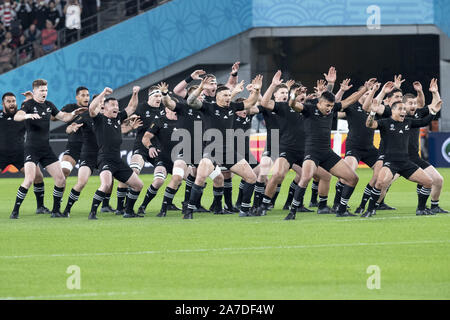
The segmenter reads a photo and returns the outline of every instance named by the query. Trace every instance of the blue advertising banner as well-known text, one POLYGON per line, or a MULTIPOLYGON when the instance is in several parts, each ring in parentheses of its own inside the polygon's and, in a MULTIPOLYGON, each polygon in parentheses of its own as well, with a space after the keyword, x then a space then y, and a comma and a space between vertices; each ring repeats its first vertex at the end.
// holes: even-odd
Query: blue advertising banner
POLYGON ((450 132, 429 132, 428 142, 429 156, 429 161, 433 166, 438 167, 450 167, 450 132))

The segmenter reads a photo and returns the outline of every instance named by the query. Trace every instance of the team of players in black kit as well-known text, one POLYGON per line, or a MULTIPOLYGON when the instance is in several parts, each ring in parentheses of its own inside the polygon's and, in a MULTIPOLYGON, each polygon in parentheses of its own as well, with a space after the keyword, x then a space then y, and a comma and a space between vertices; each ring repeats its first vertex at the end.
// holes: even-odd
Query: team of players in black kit
POLYGON ((200 204, 207 177, 212 178, 214 199, 209 211, 219 214, 239 213, 240 217, 263 216, 272 208, 287 173, 291 168, 296 174, 283 209, 290 210, 284 220, 294 220, 297 212, 312 212, 303 205, 307 185, 313 180, 310 207, 318 206, 317 214, 334 214, 338 217, 360 216, 367 218, 376 214, 376 210, 395 209, 383 203, 383 199, 392 182, 400 176, 417 183, 418 204, 416 215, 429 215, 448 212, 438 206, 443 179, 435 168, 419 157, 419 127, 428 126, 442 106, 436 79, 431 80, 429 89, 434 100, 426 107, 422 86, 418 81, 413 84, 416 94, 403 94, 400 87, 404 81, 400 75, 382 86, 373 78, 344 100, 343 95, 353 86, 345 78, 335 96, 336 70, 332 67, 311 93, 300 83, 291 80, 283 83, 281 70, 275 74, 267 91, 261 95, 262 76, 258 75, 245 87, 249 93, 247 98, 234 99, 244 91, 244 82, 237 80, 239 62, 233 65, 227 84, 218 85, 214 75, 197 70, 176 86, 171 95, 165 82, 149 88, 147 101, 138 105, 139 87, 134 87, 128 106, 121 111, 117 99, 111 97, 112 90, 107 87, 91 101, 88 88, 79 87, 76 92, 76 104, 67 105, 59 111, 47 98, 47 81, 40 79, 34 81, 21 108, 17 110, 16 97, 11 91, 2 96, 3 109, 0 113, 0 126, 2 133, 0 144, 0 170, 12 164, 26 175, 19 189, 10 219, 17 219, 22 202, 33 182, 37 201, 37 214, 50 213, 53 218, 67 218, 92 173, 99 171, 100 185, 93 197, 88 219, 97 219, 98 207, 102 204, 101 212, 113 212, 126 218, 143 217, 148 206, 170 173, 171 179, 165 190, 163 202, 158 217, 165 217, 168 210, 179 210, 172 201, 183 180, 187 181, 182 211, 184 219, 193 219, 193 212, 207 212, 200 204), (248 145, 252 116, 262 113, 267 129, 267 142, 259 163, 252 156, 248 145), (49 120, 67 121, 68 147, 60 162, 49 145, 49 120), (344 160, 332 150, 330 138, 333 119, 336 115, 347 118, 349 130, 344 160), (373 176, 366 186, 361 202, 354 215, 349 212, 347 204, 359 180, 356 171, 360 160, 373 169, 373 176), (154 166, 154 178, 135 214, 134 206, 143 187, 139 174, 146 162, 154 166), (121 159, 122 134, 136 128, 137 132, 130 166, 121 159), (39 164, 54 178, 53 207, 51 211, 44 206, 44 183, 39 164), (67 179, 75 164, 79 163, 77 184, 71 189, 64 211, 60 207, 67 179), (338 178, 333 207, 327 205, 331 174, 338 178), (240 176, 239 196, 235 206, 232 200, 232 173, 240 176), (120 182, 117 188, 117 209, 113 210, 109 204, 114 178, 120 182), (381 142, 379 150, 373 144, 375 129, 380 130, 381 142), (425 207, 431 194, 431 208, 425 207), (195 80, 200 81, 198 85, 190 84, 195 80))

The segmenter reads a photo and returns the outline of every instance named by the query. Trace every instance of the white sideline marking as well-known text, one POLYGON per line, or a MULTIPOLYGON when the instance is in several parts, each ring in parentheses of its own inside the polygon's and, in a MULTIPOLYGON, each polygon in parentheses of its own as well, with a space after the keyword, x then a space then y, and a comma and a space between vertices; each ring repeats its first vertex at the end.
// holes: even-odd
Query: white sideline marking
POLYGON ((0 297, 0 300, 32 300, 53 299, 59 299, 77 297, 77 298, 82 297, 87 297, 110 296, 127 295, 140 294, 144 292, 135 291, 133 292, 113 292, 95 293, 91 293, 69 294, 62 295, 42 296, 38 296, 16 297, 0 297))
POLYGON ((60 254, 48 254, 34 255, 12 256, 0 256, 0 259, 21 259, 41 257, 42 258, 65 257, 108 256, 133 255, 159 254, 180 253, 192 253, 215 252, 227 252, 250 251, 281 249, 304 249, 315 248, 338 247, 378 246, 391 245, 405 245, 428 244, 450 243, 450 240, 424 240, 422 241, 387 242, 367 243, 357 243, 329 244, 296 245, 290 246, 272 246, 250 247, 213 248, 195 249, 156 250, 144 251, 127 252, 129 251, 121 252, 86 253, 60 254))

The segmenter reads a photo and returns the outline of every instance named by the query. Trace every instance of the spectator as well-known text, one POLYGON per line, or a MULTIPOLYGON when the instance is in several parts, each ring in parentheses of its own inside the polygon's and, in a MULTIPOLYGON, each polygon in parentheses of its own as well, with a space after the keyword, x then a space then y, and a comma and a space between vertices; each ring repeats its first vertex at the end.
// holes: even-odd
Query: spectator
POLYGON ((23 33, 23 30, 21 25, 19 21, 15 20, 14 20, 11 22, 10 31, 12 35, 12 41, 14 45, 14 47, 18 47, 20 41, 20 37, 23 33))
POLYGON ((81 29, 81 7, 77 0, 69 0, 64 8, 65 16, 65 25, 68 30, 66 36, 66 42, 70 42, 76 39, 78 31, 81 29))
POLYGON ((3 24, 6 28, 7 29, 9 28, 12 20, 16 17, 16 13, 15 9, 16 5, 16 2, 12 2, 11 0, 4 0, 4 2, 0 7, 0 16, 3 24))
POLYGON ((5 34, 5 40, 2 42, 11 49, 15 49, 16 47, 16 45, 13 40, 12 33, 9 31, 8 30, 5 34))
POLYGON ((34 7, 32 14, 33 14, 34 21, 36 22, 36 26, 39 30, 43 30, 45 27, 46 21, 49 17, 49 9, 45 1, 41 0, 37 2, 37 3, 34 7))
POLYGON ((0 43, 2 43, 5 39, 6 30, 2 23, 0 21, 0 43))
POLYGON ((33 56, 33 45, 26 39, 25 35, 21 35, 19 41, 19 45, 17 49, 19 51, 18 54, 19 62, 18 60, 18 65, 21 65, 25 63, 30 61, 33 56))
POLYGON ((44 54, 46 54, 56 49, 56 43, 58 38, 58 34, 51 21, 47 19, 46 24, 46 29, 42 30, 41 34, 42 42, 42 49, 44 54))
POLYGON ((24 33, 25 36, 28 42, 32 43, 32 44, 34 52, 34 57, 36 58, 40 56, 41 55, 41 51, 40 47, 41 43, 41 32, 37 29, 35 24, 34 23, 30 25, 30 27, 24 33))
POLYGON ((13 67, 13 50, 10 48, 8 46, 4 41, 0 46, 0 73, 3 73, 8 71, 12 69, 13 67))
POLYGON ((61 22, 61 16, 59 12, 56 7, 55 0, 54 2, 53 0, 48 3, 49 7, 48 20, 50 20, 55 28, 55 29, 59 30, 62 26, 60 22, 61 22))
POLYGON ((16 7, 16 12, 17 18, 20 22, 22 27, 22 31, 23 30, 29 29, 28 28, 32 21, 31 22, 32 16, 31 17, 32 9, 32 0, 20 0, 16 7))

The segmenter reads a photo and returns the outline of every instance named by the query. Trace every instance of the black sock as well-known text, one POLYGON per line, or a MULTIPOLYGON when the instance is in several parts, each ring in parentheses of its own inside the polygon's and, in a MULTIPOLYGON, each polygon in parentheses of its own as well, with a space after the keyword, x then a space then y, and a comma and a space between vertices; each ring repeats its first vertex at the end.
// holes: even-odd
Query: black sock
POLYGON ((224 191, 224 188, 222 187, 213 187, 213 197, 214 195, 213 205, 220 205, 222 208, 222 199, 224 191))
POLYGON ((173 199, 175 195, 178 191, 179 189, 179 185, 177 189, 172 189, 171 187, 171 190, 173 190, 173 197, 166 199, 168 200, 167 205, 172 205, 173 203, 173 199))
POLYGON ((19 212, 20 207, 22 203, 25 198, 28 191, 29 190, 25 188, 21 186, 20 186, 17 192, 16 200, 15 203, 13 211, 15 212, 19 212))
POLYGON ((239 190, 238 197, 236 202, 236 206, 240 206, 242 202, 242 194, 244 186, 244 182, 245 183, 242 179, 239 185, 239 190))
POLYGON ((256 208, 260 206, 264 192, 264 186, 265 186, 264 182, 256 182, 254 190, 254 194, 253 207, 257 207, 256 208))
POLYGON ((262 206, 267 209, 270 205, 272 200, 271 198, 264 194, 263 197, 261 205, 262 206))
POLYGON ((423 187, 422 188, 419 195, 418 208, 420 210, 425 210, 427 200, 430 195, 431 191, 431 188, 427 188, 423 187))
POLYGON ((341 199, 344 186, 339 180, 336 184, 335 189, 336 191, 334 201, 334 206, 336 206, 340 204, 340 201, 341 199))
POLYGON ((275 203, 277 199, 281 189, 281 184, 278 184, 276 190, 275 195, 274 193, 274 197, 273 197, 271 202, 272 206, 275 206, 275 203))
POLYGON ((381 190, 377 189, 374 185, 374 187, 372 187, 371 197, 369 201, 368 209, 366 210, 370 211, 376 208, 377 206, 377 202, 379 199, 381 195, 381 190))
POLYGON ((144 208, 145 209, 153 198, 157 195, 158 189, 154 188, 153 185, 150 185, 149 188, 148 188, 144 199, 143 202, 140 207, 144 208))
POLYGON ((304 196, 306 189, 299 186, 296 186, 296 188, 292 202, 290 212, 295 213, 297 212, 298 208, 302 207, 303 206, 304 196))
POLYGON ((190 197, 188 206, 188 210, 192 210, 191 211, 195 210, 200 201, 203 191, 203 187, 200 186, 194 183, 191 189, 190 197))
POLYGON ((255 186, 255 184, 251 184, 246 182, 244 182, 243 193, 242 198, 241 209, 239 209, 243 212, 248 212, 251 206, 251 198, 252 198, 255 186))
POLYGON ((53 207, 52 212, 59 212, 60 210, 61 202, 63 197, 64 191, 64 187, 60 187, 54 186, 53 194, 53 198, 54 202, 53 203, 53 207))
POLYGON ((285 205, 286 207, 290 206, 294 198, 294 195, 296 191, 298 186, 297 185, 293 180, 290 185, 288 193, 288 197, 287 197, 285 205))
POLYGON ((226 208, 230 210, 233 208, 232 195, 232 179, 230 178, 224 180, 224 186, 223 190, 224 194, 224 200, 226 208))
POLYGON ((433 201, 435 200, 431 200, 431 207, 432 209, 435 208, 439 207, 439 200, 433 201))
POLYGON ((43 207, 44 205, 44 190, 45 190, 44 186, 44 182, 36 184, 34 184, 34 192, 36 197, 37 207, 38 208, 43 207))
POLYGON ((186 179, 185 197, 184 201, 187 202, 189 201, 190 197, 191 190, 193 185, 195 182, 195 177, 189 174, 187 178, 186 179))
POLYGON ((319 182, 313 180, 311 188, 311 198, 310 202, 313 203, 317 203, 318 192, 318 188, 319 182))
POLYGON ((350 198, 355 189, 355 187, 347 186, 349 185, 344 185, 343 189, 342 190, 342 194, 339 207, 338 212, 343 213, 345 213, 347 210, 347 205, 350 198))
POLYGON ((105 193, 105 195, 104 199, 102 203, 102 207, 108 207, 110 204, 109 203, 111 195, 111 193, 105 193))
POLYGON ((319 194, 319 201, 318 208, 321 209, 325 208, 327 205, 328 196, 320 196, 319 194))
POLYGON ((97 190, 94 195, 91 207, 91 212, 93 213, 97 213, 97 209, 100 204, 103 200, 104 199, 105 193, 99 190, 97 190))
POLYGON ((80 194, 81 193, 72 188, 70 192, 66 207, 64 211, 69 213, 73 205, 76 201, 78 201, 80 194))
POLYGON ((361 202, 359 206, 361 208, 365 208, 367 202, 370 198, 371 197, 372 187, 368 184, 367 184, 364 190, 364 191, 361 202))
POLYGON ((169 187, 166 187, 162 204, 161 211, 167 211, 167 206, 171 204, 177 190, 173 189, 169 187))
POLYGON ((117 210, 123 210, 124 208, 124 204, 126 196, 127 190, 129 189, 125 188, 117 188, 117 210))
POLYGON ((139 197, 140 191, 135 191, 130 188, 128 191, 127 195, 126 208, 126 212, 129 213, 133 213, 134 211, 134 207, 135 203, 139 197))

